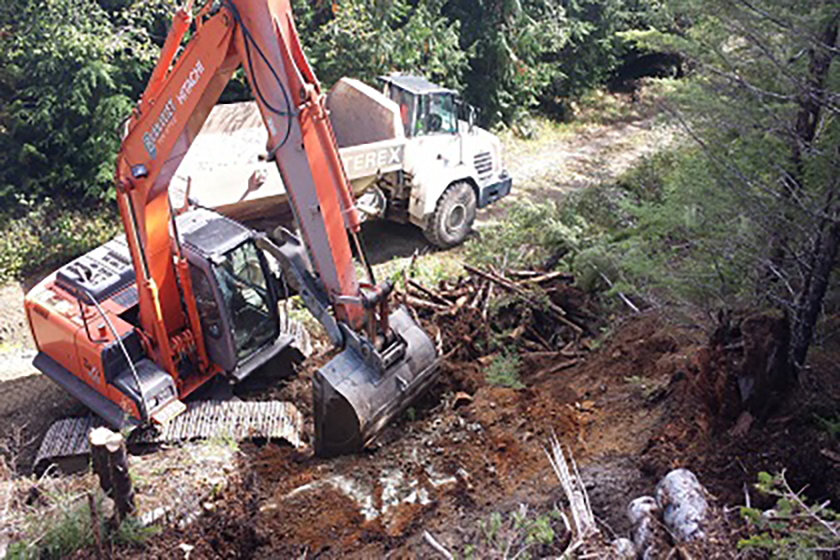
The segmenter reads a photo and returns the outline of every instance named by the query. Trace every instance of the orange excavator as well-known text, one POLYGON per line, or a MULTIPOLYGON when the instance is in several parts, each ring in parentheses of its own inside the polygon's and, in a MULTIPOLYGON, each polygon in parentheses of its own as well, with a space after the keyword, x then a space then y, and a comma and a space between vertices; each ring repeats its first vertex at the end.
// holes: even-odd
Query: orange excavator
POLYGON ((292 284, 341 352, 315 374, 313 381, 314 447, 322 457, 357 451, 372 441, 384 425, 430 385, 437 370, 437 353, 430 339, 403 308, 390 309, 390 282, 376 283, 359 234, 360 222, 342 165, 318 81, 304 57, 288 0, 225 0, 209 2, 194 13, 191 0, 177 12, 144 94, 129 117, 117 161, 116 194, 125 233, 59 269, 26 294, 25 307, 38 352, 34 365, 116 429, 169 423, 187 408, 183 399, 218 376, 238 381, 268 362, 292 342, 282 329, 277 305, 287 286, 292 284), (279 242, 203 208, 174 213, 168 193, 170 181, 233 73, 242 66, 269 134, 266 157, 276 163, 288 192, 299 235, 284 230, 279 242))

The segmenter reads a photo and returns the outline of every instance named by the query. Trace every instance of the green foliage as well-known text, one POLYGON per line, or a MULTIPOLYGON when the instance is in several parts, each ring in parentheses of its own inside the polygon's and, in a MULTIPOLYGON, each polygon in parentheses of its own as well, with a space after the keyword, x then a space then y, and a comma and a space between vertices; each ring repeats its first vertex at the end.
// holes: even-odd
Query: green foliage
POLYGON ((86 211, 67 209, 48 199, 41 203, 23 203, 28 210, 21 218, 0 217, 0 283, 32 275, 65 263, 114 237, 120 230, 120 221, 110 203, 104 203, 86 211))
POLYGON ((758 483, 754 486, 763 494, 777 499, 774 508, 765 512, 754 508, 742 507, 741 514, 748 526, 751 533, 749 537, 740 541, 738 547, 742 549, 762 551, 772 558, 799 560, 816 560, 824 557, 821 552, 835 550, 840 546, 838 534, 840 518, 836 512, 826 507, 807 503, 807 499, 792 490, 785 479, 783 473, 775 476, 762 471, 758 476, 758 483))
POLYGON ((0 111, 0 201, 8 207, 14 196, 23 194, 28 198, 60 194, 65 201, 102 197, 109 191, 120 134, 120 123, 125 119, 141 89, 146 72, 150 69, 156 49, 143 25, 154 19, 155 3, 139 3, 109 12, 93 0, 9 0, 0 7, 0 111))
MULTIPOLYGON (((70 557, 79 551, 93 547, 95 542, 89 501, 86 496, 50 495, 53 507, 46 513, 34 514, 27 520, 25 538, 10 544, 5 557, 11 560, 57 560, 70 557)), ((151 526, 145 527, 137 519, 127 518, 114 530, 109 533, 103 510, 103 497, 97 497, 94 507, 98 509, 99 533, 107 543, 114 545, 131 546, 142 545, 149 538, 159 532, 159 528, 151 526)))
POLYGON ((532 512, 523 504, 518 509, 506 515, 499 512, 492 512, 487 519, 478 520, 478 539, 464 547, 463 558, 524 558, 557 556, 561 551, 554 543, 558 535, 554 527, 559 524, 562 534, 562 514, 557 510, 552 510, 546 514, 539 515, 532 512))
POLYGON ((516 389, 520 389, 525 388, 520 379, 521 359, 515 352, 507 351, 503 351, 493 357, 485 372, 485 378, 487 383, 494 386, 516 389))
POLYGON ((482 229, 479 236, 471 239, 467 242, 465 250, 469 261, 482 265, 491 265, 500 266, 504 263, 509 268, 525 268, 539 265, 555 252, 574 249, 578 244, 585 228, 584 224, 573 217, 568 220, 562 219, 557 206, 549 203, 535 203, 527 200, 509 203, 506 218, 482 229))
POLYGON ((143 545, 152 537, 160 532, 160 527, 151 525, 145 526, 136 518, 130 517, 123 520, 117 530, 109 535, 110 541, 117 545, 129 546, 130 547, 143 545))
POLYGON ((624 33, 623 37, 644 48, 682 52, 693 64, 694 74, 675 89, 669 103, 698 147, 671 170, 662 172, 662 189, 668 200, 644 204, 638 215, 653 231, 665 232, 653 241, 671 252, 655 255, 658 262, 671 258, 685 283, 693 283, 695 291, 711 293, 717 304, 769 303, 794 311, 794 338, 801 349, 809 329, 806 309, 819 307, 821 297, 809 293, 816 260, 824 247, 831 215, 836 215, 838 154, 836 148, 840 139, 840 125, 833 102, 834 92, 840 90, 840 74, 824 39, 837 24, 836 6, 823 1, 731 3, 726 1, 672 0, 669 5, 679 19, 689 24, 680 30, 654 29, 624 33))
POLYGON ((447 4, 445 13, 462 23, 461 47, 470 54, 470 69, 467 75, 467 96, 472 103, 482 109, 485 124, 500 122, 511 124, 522 118, 538 106, 564 117, 568 102, 594 86, 604 82, 627 49, 627 43, 618 33, 625 30, 648 26, 662 16, 657 1, 595 0, 559 1, 555 0, 454 0, 447 4))
MULTIPOLYGON (((367 0, 343 0, 333 3, 333 17, 316 29, 312 37, 305 39, 310 57, 320 79, 329 86, 344 76, 350 76, 375 85, 377 77, 391 72, 418 73, 451 87, 460 88, 460 79, 466 64, 466 55, 460 50, 458 42, 459 22, 451 22, 439 15, 444 0, 427 0, 422 2, 367 0)), ((315 15, 311 7, 303 15, 311 23, 315 15)))

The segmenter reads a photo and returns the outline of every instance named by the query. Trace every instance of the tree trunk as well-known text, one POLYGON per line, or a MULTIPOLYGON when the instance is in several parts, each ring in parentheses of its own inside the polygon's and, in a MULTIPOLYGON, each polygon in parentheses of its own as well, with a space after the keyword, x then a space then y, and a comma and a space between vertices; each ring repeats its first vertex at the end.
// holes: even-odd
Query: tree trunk
MULTIPOLYGON (((837 44, 839 11, 826 26, 816 43, 812 45, 809 51, 809 66, 807 78, 803 90, 799 92, 799 107, 794 124, 791 142, 791 157, 792 169, 790 174, 782 178, 782 187, 781 198, 785 204, 795 203, 796 199, 802 192, 802 182, 804 178, 804 163, 803 156, 812 148, 825 101, 825 87, 835 53, 833 49, 837 44)), ((782 270, 789 242, 788 227, 781 226, 771 240, 769 258, 771 267, 782 270)), ((788 209, 783 209, 789 222, 796 219, 788 209)), ((768 271, 763 277, 775 280, 776 276, 768 271)), ((809 273, 805 271, 806 278, 809 273)))
POLYGON ((97 428, 90 433, 89 440, 91 449, 92 467, 99 478, 101 488, 106 495, 114 500, 116 507, 116 515, 118 524, 129 515, 135 513, 135 505, 133 488, 128 468, 127 454, 124 437, 106 428, 97 428))
POLYGON ((801 293, 794 320, 791 353, 792 370, 796 375, 804 365, 829 282, 830 276, 836 262, 840 240, 840 222, 834 219, 827 227, 824 239, 819 243, 820 249, 814 260, 814 267, 810 275, 810 280, 807 291, 801 293))
MULTIPOLYGON (((791 366, 789 370, 795 379, 804 365, 823 303, 840 243, 840 223, 834 207, 838 185, 836 180, 826 186, 823 210, 826 215, 816 228, 814 242, 804 259, 808 264, 800 266, 803 282, 798 288, 793 315, 792 336, 789 358, 791 366)), ((836 12, 808 53, 810 59, 806 87, 800 94, 800 106, 795 122, 791 156, 792 172, 784 181, 783 201, 791 205, 802 191, 807 153, 813 148, 826 97, 825 89, 832 62, 836 55, 840 12, 836 12)), ((771 241, 771 266, 781 268, 789 238, 784 227, 771 241)))

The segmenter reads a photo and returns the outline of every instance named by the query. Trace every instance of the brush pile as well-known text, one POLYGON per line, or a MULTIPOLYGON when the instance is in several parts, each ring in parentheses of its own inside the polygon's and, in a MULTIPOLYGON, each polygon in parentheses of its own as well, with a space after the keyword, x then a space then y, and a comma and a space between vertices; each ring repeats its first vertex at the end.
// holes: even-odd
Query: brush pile
POLYGON ((443 280, 435 287, 424 286, 409 277, 411 266, 405 271, 397 299, 406 305, 429 332, 436 335, 441 356, 450 361, 474 360, 498 352, 512 352, 553 364, 553 372, 573 366, 588 344, 588 337, 594 332, 598 318, 596 307, 587 294, 574 287, 574 276, 564 272, 484 269, 464 264, 464 274, 454 280, 443 280))

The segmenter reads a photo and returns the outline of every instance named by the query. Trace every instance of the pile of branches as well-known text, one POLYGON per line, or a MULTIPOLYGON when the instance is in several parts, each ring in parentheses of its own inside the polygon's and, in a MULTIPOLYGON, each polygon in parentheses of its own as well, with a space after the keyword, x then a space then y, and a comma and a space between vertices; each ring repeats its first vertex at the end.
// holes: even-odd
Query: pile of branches
POLYGON ((435 287, 425 286, 410 278, 406 271, 397 298, 410 309, 425 327, 437 332, 439 349, 445 359, 468 360, 482 357, 504 349, 539 358, 564 358, 557 362, 560 369, 574 365, 597 318, 593 305, 586 294, 574 287, 574 277, 569 273, 557 271, 483 269, 463 263, 464 274, 454 280, 443 280, 435 287))

